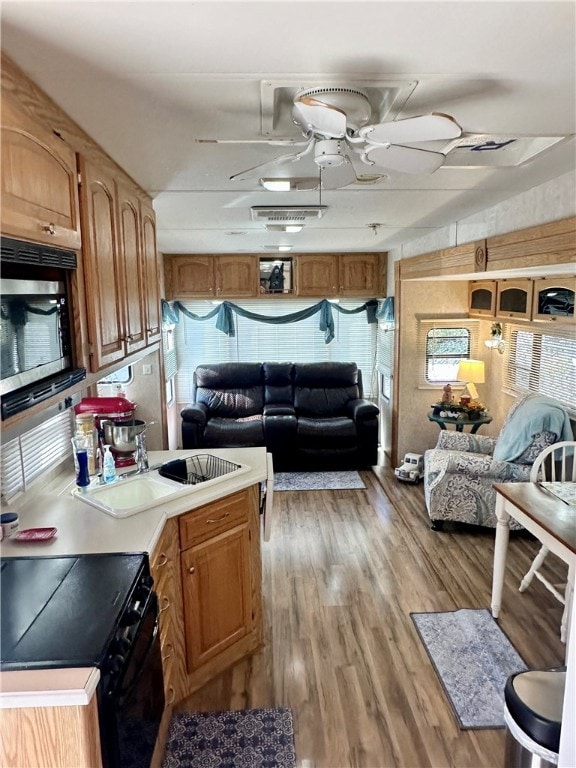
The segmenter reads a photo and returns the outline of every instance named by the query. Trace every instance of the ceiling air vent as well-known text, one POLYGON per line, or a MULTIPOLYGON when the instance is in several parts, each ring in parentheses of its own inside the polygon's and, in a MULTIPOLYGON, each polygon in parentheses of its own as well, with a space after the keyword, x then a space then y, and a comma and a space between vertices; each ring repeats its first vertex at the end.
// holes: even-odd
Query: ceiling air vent
POLYGON ((328 206, 318 205, 310 206, 251 206, 251 217, 253 221, 268 223, 300 223, 308 219, 321 219, 328 206))

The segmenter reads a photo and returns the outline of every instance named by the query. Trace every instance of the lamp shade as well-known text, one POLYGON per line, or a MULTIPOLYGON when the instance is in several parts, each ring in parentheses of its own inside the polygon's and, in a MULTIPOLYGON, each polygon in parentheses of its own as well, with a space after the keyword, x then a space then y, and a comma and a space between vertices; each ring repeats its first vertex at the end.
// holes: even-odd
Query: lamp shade
POLYGON ((485 382, 485 370, 484 361, 469 359, 460 361, 456 377, 459 381, 463 381, 467 383, 472 383, 476 384, 485 382))

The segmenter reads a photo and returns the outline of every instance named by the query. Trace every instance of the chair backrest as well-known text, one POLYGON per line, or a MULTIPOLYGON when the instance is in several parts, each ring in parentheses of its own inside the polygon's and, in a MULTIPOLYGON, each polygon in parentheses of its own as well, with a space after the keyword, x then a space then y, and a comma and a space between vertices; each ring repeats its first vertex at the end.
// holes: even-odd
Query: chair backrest
POLYGON ((530 482, 546 481, 553 482, 576 482, 576 441, 562 441, 549 446, 541 452, 533 463, 530 474, 530 482))

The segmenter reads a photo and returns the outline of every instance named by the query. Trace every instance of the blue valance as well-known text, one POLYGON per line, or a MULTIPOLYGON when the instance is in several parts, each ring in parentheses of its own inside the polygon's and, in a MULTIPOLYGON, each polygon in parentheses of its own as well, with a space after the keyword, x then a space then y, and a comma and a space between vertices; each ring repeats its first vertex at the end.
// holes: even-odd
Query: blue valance
POLYGON ((325 299, 306 309, 279 316, 269 316, 249 311, 233 303, 225 301, 220 304, 203 316, 197 315, 186 308, 180 301, 176 301, 172 304, 162 299, 162 318, 164 323, 177 324, 181 314, 190 319, 200 321, 208 320, 216 316, 216 328, 231 337, 235 336, 234 314, 259 322, 271 324, 284 324, 297 322, 319 313, 319 330, 324 333, 325 343, 330 343, 334 338, 334 322, 332 313, 333 309, 343 314, 355 314, 365 311, 368 324, 378 323, 377 316, 378 303, 376 299, 371 299, 355 309, 346 309, 325 299))

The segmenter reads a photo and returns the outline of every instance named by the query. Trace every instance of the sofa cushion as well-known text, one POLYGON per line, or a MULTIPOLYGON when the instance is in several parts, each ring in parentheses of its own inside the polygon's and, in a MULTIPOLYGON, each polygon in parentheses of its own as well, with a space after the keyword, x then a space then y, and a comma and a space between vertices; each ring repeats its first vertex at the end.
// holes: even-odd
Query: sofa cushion
POLYGON ((298 419, 297 434, 298 446, 302 448, 323 447, 330 449, 342 448, 355 446, 357 442, 357 434, 354 422, 350 419, 345 417, 325 418, 312 418, 303 416, 298 419))
POLYGON ((196 402, 205 404, 209 410, 210 418, 216 417, 229 418, 244 418, 259 414, 261 415, 263 410, 263 393, 261 387, 252 387, 244 389, 216 390, 198 387, 196 391, 196 402))
POLYGON ((255 415, 250 417, 237 419, 221 418, 211 418, 206 425, 203 436, 203 444, 208 447, 264 446, 264 438, 263 421, 261 415, 255 415))
POLYGON ((318 364, 294 365, 294 404, 298 415, 327 417, 343 415, 349 401, 361 398, 361 392, 359 384, 359 373, 355 363, 318 363, 318 364))

